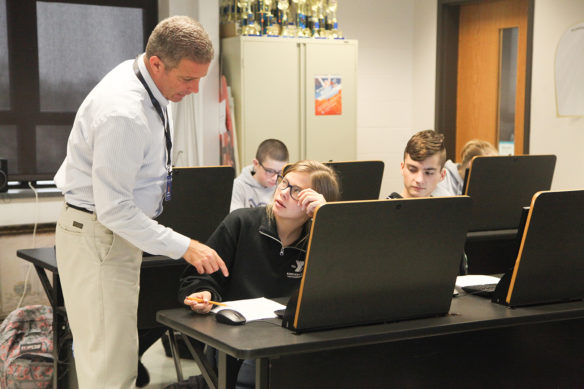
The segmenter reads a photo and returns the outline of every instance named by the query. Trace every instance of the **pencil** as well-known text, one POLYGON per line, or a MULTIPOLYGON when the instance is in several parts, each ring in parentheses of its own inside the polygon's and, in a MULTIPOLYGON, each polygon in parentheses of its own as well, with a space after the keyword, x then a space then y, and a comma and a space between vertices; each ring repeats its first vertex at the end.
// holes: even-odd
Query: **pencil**
MULTIPOLYGON (((207 303, 220 306, 228 307, 228 305, 223 303, 212 301, 207 301, 207 303)), ((187 297, 187 300, 190 300, 202 303, 204 302, 204 300, 200 298, 191 297, 187 297)))

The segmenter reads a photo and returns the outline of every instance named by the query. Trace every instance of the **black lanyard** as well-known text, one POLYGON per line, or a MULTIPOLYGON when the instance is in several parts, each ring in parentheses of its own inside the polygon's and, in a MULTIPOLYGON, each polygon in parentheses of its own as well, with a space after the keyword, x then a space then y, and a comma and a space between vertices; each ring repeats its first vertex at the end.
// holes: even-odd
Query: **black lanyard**
POLYGON ((166 144, 167 162, 166 161, 167 177, 167 181, 165 195, 165 201, 171 201, 172 166, 171 163, 171 156, 172 142, 170 134, 168 114, 165 108, 164 111, 148 86, 144 78, 140 72, 137 59, 133 62, 133 67, 136 75, 148 93, 148 94, 155 109, 161 118, 164 128, 164 132, 166 144))
POLYGON ((161 119, 164 126, 164 132, 166 143, 167 159, 167 163, 166 168, 170 176, 172 170, 171 163, 171 156, 172 142, 170 134, 169 125, 168 115, 165 108, 164 112, 160 104, 154 96, 147 84, 139 69, 138 64, 136 59, 133 65, 135 73, 137 77, 143 85, 148 93, 152 103, 155 109, 159 115, 161 119))

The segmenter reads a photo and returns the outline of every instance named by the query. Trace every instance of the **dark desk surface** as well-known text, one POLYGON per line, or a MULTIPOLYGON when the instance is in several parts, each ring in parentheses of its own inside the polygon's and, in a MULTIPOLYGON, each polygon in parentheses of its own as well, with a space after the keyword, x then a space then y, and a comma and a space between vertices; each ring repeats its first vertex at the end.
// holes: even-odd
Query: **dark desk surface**
MULTIPOLYGON (((42 267, 52 272, 58 273, 55 251, 55 247, 44 247, 46 248, 23 249, 17 250, 17 256, 34 264, 42 267)), ((165 266, 176 261, 178 261, 165 256, 157 255, 159 256, 147 256, 143 257, 142 267, 150 267, 165 266)), ((185 266, 185 261, 181 259, 177 262, 185 266)))
MULTIPOLYGON (((138 309, 138 327, 142 329, 157 327, 161 325, 155 321, 156 312, 161 309, 168 309, 181 306, 177 297, 179 278, 186 265, 186 261, 182 259, 177 260, 162 256, 145 256, 142 261, 140 277, 140 291, 138 309)), ((58 279, 58 272, 54 246, 45 248, 25 249, 17 250, 17 256, 30 262, 37 267, 49 270, 58 279)), ((55 291, 44 289, 55 301, 62 300, 60 286, 55 291)), ((49 288, 49 284, 44 287, 49 288)))
POLYGON ((55 249, 54 247, 49 247, 45 248, 25 249, 17 250, 17 256, 30 262, 35 265, 40 266, 54 273, 58 273, 56 260, 55 249))
POLYGON ((212 315, 199 315, 183 308, 159 311, 157 315, 157 321, 237 358, 248 359, 281 356, 283 355, 326 350, 420 338, 491 329, 526 324, 533 324, 580 318, 584 318, 584 302, 581 301, 511 309, 491 302, 487 299, 475 296, 466 295, 454 298, 448 315, 444 316, 373 325, 353 327, 296 334, 280 326, 281 321, 277 319, 250 322, 242 326, 233 326, 217 323, 212 315))
POLYGON ((475 231, 467 232, 467 241, 474 241, 500 239, 515 239, 518 231, 517 227, 514 229, 509 229, 486 231, 475 231))

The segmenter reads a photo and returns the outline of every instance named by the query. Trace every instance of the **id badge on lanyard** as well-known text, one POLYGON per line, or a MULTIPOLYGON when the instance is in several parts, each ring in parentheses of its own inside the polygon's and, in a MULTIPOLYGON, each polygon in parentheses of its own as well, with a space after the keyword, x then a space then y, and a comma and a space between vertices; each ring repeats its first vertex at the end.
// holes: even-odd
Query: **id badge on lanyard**
POLYGON ((167 175, 166 182, 166 187, 164 199, 167 202, 171 200, 172 196, 172 173, 170 170, 167 175))
POLYGON ((137 77, 143 85, 147 92, 156 111, 160 117, 164 127, 164 132, 166 147, 166 168, 167 172, 166 183, 166 187, 164 197, 164 201, 169 202, 172 197, 172 167, 171 158, 172 142, 170 132, 168 114, 165 107, 164 111, 156 99, 139 70, 138 64, 136 59, 133 65, 134 70, 137 77))

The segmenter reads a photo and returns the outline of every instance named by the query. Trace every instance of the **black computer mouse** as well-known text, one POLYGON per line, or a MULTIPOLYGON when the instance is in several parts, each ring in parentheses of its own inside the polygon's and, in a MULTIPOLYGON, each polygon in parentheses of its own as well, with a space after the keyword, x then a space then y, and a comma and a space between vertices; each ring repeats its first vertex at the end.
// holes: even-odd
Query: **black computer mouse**
POLYGON ((233 325, 242 325, 246 323, 246 318, 239 312, 235 310, 231 309, 222 309, 215 314, 216 321, 222 323, 233 325))

